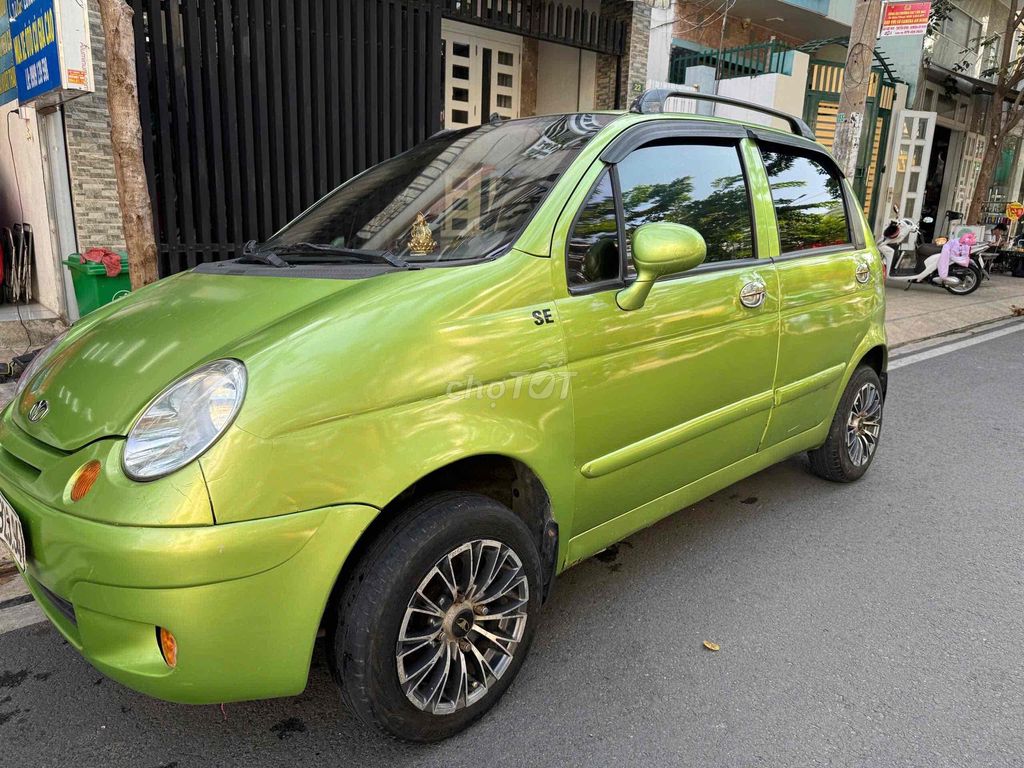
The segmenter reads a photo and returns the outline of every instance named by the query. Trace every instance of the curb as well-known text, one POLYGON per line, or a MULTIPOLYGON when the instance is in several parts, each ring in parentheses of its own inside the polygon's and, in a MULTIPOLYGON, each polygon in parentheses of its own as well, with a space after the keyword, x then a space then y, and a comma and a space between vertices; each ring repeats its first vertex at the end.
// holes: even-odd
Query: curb
POLYGON ((890 347, 890 350, 896 350, 907 346, 966 332, 1017 317, 1016 315, 1011 313, 953 329, 928 336, 918 338, 901 342, 890 347))

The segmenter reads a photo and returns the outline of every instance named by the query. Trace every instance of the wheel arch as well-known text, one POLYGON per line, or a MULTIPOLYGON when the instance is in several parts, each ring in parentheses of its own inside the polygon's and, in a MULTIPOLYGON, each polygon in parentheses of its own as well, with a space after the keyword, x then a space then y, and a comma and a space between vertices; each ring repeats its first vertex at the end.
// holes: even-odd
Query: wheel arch
POLYGON ((413 501, 426 495, 442 491, 462 491, 482 494, 505 505, 527 525, 538 547, 544 572, 543 599, 547 599, 556 574, 560 541, 558 524, 555 518, 550 494, 538 473, 523 461, 503 454, 487 453, 467 456, 438 467, 419 478, 393 497, 381 510, 361 534, 343 562, 330 594, 322 622, 330 626, 333 621, 332 615, 337 607, 339 595, 362 559, 395 520, 400 517, 413 501))
POLYGON ((883 399, 886 396, 887 384, 888 347, 884 344, 877 344, 866 351, 860 358, 854 369, 862 365, 867 365, 874 369, 878 375, 882 386, 883 399))

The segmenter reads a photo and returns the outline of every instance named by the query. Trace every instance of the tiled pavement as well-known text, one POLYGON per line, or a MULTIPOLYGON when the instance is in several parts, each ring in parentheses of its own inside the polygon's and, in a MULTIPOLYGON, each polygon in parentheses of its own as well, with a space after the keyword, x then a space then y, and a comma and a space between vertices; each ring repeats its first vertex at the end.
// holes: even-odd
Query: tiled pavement
POLYGON ((994 275, 991 281, 987 280, 971 295, 962 297, 953 295, 935 286, 914 285, 906 292, 901 284, 890 283, 887 288, 887 330, 890 347, 895 347, 1010 316, 1012 306, 1024 307, 1024 278, 1016 278, 1004 275, 994 275))

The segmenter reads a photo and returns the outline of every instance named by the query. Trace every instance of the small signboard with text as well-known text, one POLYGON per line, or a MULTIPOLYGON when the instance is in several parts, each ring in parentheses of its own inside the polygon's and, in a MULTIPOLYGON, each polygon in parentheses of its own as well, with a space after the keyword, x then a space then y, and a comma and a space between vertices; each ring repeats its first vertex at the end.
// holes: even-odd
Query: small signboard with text
POLYGON ((18 97, 12 38, 10 28, 10 12, 8 0, 0 0, 0 104, 6 104, 18 97))
POLYGON ((921 35, 926 34, 931 7, 931 1, 927 2, 886 2, 883 7, 882 21, 879 37, 887 37, 921 35))
POLYGON ((33 104, 37 107, 50 106, 94 90, 91 52, 86 5, 80 0, 0 0, 8 5, 11 13, 10 24, 18 98, 22 104, 33 104))
POLYGON ((1012 221, 1018 221, 1024 213, 1024 206, 1019 202, 1011 202, 1006 204, 1005 211, 1005 216, 1012 221))

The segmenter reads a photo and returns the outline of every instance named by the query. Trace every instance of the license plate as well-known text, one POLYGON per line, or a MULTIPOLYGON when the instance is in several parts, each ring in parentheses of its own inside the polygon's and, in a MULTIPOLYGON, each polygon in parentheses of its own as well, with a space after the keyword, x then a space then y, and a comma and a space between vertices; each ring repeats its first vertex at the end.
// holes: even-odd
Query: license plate
POLYGON ((0 540, 11 552, 16 565, 24 572, 26 565, 26 547, 21 522, 17 514, 6 499, 0 493, 0 540))

